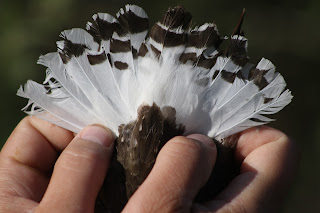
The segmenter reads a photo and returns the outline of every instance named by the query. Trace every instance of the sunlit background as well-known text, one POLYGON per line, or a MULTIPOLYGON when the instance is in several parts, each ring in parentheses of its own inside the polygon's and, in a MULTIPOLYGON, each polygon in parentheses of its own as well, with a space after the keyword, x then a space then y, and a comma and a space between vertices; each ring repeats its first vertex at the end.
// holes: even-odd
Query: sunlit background
POLYGON ((29 79, 33 79, 39 82, 43 81, 45 74, 45 68, 36 64, 39 55, 56 50, 55 41, 59 39, 59 34, 62 30, 77 27, 84 27, 86 23, 94 13, 101 12, 116 13, 118 9, 128 3, 134 3, 143 7, 149 15, 150 23, 153 23, 162 17, 167 8, 182 4, 193 16, 193 25, 199 25, 205 22, 214 22, 218 25, 219 31, 222 35, 230 35, 239 18, 242 9, 246 8, 247 13, 243 28, 249 41, 249 55, 253 62, 258 62, 262 56, 270 59, 276 66, 278 71, 282 73, 294 96, 293 102, 274 117, 278 120, 270 125, 287 133, 300 146, 301 154, 301 160, 295 183, 285 205, 283 212, 320 212, 320 165, 320 121, 319 92, 320 62, 319 58, 320 48, 320 1, 316 0, 242 0, 235 1, 229 0, 188 0, 180 1, 158 0, 138 0, 134 1, 112 0, 17 0, 0 0, 0 109, 2 122, 0 126, 0 148, 16 125, 25 115, 19 110, 28 102, 15 95, 17 88, 29 79))

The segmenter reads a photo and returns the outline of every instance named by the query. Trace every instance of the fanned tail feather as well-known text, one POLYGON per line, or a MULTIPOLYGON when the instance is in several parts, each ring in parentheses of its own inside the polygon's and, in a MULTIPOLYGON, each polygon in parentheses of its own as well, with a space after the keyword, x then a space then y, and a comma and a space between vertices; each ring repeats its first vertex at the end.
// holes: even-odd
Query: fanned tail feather
POLYGON ((100 123, 108 127, 117 135, 119 126, 130 123, 137 118, 139 109, 145 105, 153 106, 155 104, 161 108, 174 107, 177 124, 183 125, 185 129, 185 134, 196 133, 202 133, 221 141, 226 137, 250 127, 264 124, 272 121, 264 115, 277 113, 291 101, 292 96, 289 90, 285 90, 286 84, 282 76, 276 72, 273 64, 268 60, 263 58, 257 65, 248 63, 247 49, 248 43, 241 28, 244 11, 238 24, 230 38, 221 37, 215 23, 207 23, 191 29, 191 14, 187 12, 180 6, 168 10, 161 20, 152 27, 149 38, 145 38, 148 32, 148 16, 142 8, 134 5, 127 5, 116 14, 116 18, 106 13, 98 13, 93 16, 93 22, 87 22, 86 30, 78 29, 65 30, 61 33, 62 41, 57 42, 58 52, 41 56, 38 63, 48 67, 46 79, 42 85, 28 80, 24 88, 20 88, 17 94, 29 99, 29 103, 23 110, 75 132, 92 123, 100 123), (225 50, 221 48, 221 44, 226 39, 229 43, 225 50))

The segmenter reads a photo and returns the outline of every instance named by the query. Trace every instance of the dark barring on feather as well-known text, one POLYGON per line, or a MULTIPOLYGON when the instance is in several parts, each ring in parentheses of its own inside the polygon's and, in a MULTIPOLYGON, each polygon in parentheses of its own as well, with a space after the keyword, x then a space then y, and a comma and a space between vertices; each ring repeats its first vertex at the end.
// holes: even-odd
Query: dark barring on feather
POLYGON ((248 128, 265 124, 271 121, 266 115, 277 113, 291 102, 292 97, 281 74, 275 71, 275 66, 268 60, 264 58, 257 64, 250 64, 247 52, 248 43, 241 28, 245 12, 244 10, 230 38, 220 36, 217 27, 214 23, 207 23, 194 28, 190 28, 192 16, 181 6, 169 8, 160 21, 154 24, 147 38, 149 26, 148 16, 142 8, 134 5, 127 5, 116 14, 116 18, 106 13, 98 13, 93 16, 93 22, 88 22, 85 30, 77 28, 63 31, 60 36, 62 40, 57 42, 57 51, 40 57, 38 63, 47 67, 45 81, 41 84, 29 80, 16 94, 29 100, 23 111, 76 133, 86 126, 94 123, 106 126, 117 136, 113 158, 107 175, 96 202, 95 212, 120 212, 130 197, 143 182, 151 170, 158 153, 168 140, 178 135, 186 135, 194 133, 204 134, 214 139, 218 150, 216 164, 206 185, 201 189, 196 198, 197 202, 208 201, 220 192, 240 171, 233 158, 233 154, 238 138, 238 133, 248 128), (222 42, 227 43, 226 48, 221 47, 222 42))

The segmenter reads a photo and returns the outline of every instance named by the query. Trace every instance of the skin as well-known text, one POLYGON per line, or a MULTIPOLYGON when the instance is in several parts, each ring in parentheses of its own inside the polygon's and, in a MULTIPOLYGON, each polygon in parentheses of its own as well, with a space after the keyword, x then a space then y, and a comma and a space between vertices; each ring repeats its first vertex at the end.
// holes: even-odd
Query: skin
MULTIPOLYGON (((235 154, 241 166, 240 174, 214 200, 201 204, 192 202, 200 188, 205 184, 215 163, 216 155, 216 147, 211 139, 203 135, 196 134, 185 137, 179 136, 172 139, 163 147, 149 176, 130 199, 123 212, 247 212, 275 212, 279 211, 282 201, 286 194, 295 171, 297 163, 297 150, 295 146, 283 132, 264 126, 256 128, 252 128, 241 133, 239 139, 235 154)), ((104 127, 96 126, 87 127, 75 137, 71 132, 34 117, 26 117, 18 125, 11 135, 0 153, 0 212, 94 212, 95 199, 106 175, 113 148, 113 137, 110 131, 104 127)))

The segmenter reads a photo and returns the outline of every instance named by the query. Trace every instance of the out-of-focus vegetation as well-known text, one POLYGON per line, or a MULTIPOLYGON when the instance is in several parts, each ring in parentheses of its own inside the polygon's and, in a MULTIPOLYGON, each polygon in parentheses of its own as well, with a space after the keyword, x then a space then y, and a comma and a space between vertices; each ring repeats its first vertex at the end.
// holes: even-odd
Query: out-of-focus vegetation
POLYGON ((269 59, 277 66, 277 70, 283 74, 289 87, 295 96, 291 104, 274 117, 278 120, 270 125, 287 133, 299 144, 301 152, 301 160, 295 183, 285 205, 284 212, 320 212, 320 165, 320 121, 319 92, 320 62, 319 58, 320 44, 320 1, 316 0, 259 0, 228 1, 208 0, 186 0, 182 1, 156 0, 152 1, 148 0, 125 1, 121 0, 93 0, 89 1, 79 0, 0 0, 0 95, 1 101, 0 148, 16 125, 25 115, 20 110, 27 102, 23 99, 15 96, 17 88, 28 79, 33 79, 39 82, 43 82, 45 68, 35 64, 39 55, 56 50, 55 41, 59 39, 59 34, 62 30, 74 27, 84 27, 86 22, 91 19, 91 15, 97 12, 108 12, 114 15, 119 8, 128 3, 134 3, 143 7, 147 12, 150 18, 150 24, 158 20, 169 6, 184 5, 193 15, 193 25, 199 25, 205 22, 216 22, 222 35, 230 35, 240 15, 242 8, 246 8, 247 14, 243 28, 249 40, 249 54, 254 62, 258 62, 261 57, 265 57, 269 59))

